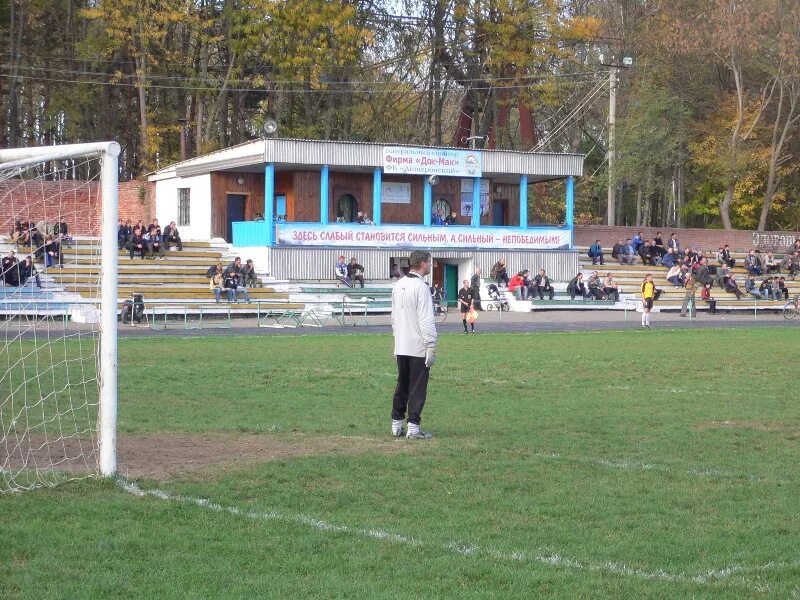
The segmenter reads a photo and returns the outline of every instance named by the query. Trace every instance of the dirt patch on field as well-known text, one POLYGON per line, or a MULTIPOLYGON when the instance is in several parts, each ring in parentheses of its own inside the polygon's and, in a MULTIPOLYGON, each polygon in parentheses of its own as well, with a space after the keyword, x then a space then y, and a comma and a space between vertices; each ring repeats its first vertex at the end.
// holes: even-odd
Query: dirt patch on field
POLYGON ((289 435, 273 436, 266 435, 182 434, 165 433, 145 436, 126 436, 119 439, 119 473, 124 476, 163 479, 194 474, 209 469, 228 470, 259 463, 317 455, 360 454, 374 451, 388 453, 402 451, 408 447, 404 440, 366 438, 362 437, 289 435))
MULTIPOLYGON (((118 473, 124 477, 163 480, 178 478, 191 479, 210 472, 221 473, 254 464, 308 456, 345 454, 415 452, 431 445, 433 441, 420 443, 403 440, 339 436, 313 436, 302 434, 260 435, 216 433, 190 434, 167 433, 133 436, 126 435, 118 437, 118 473)), ((55 443, 45 444, 43 438, 25 436, 13 450, 0 447, 0 463, 13 467, 55 465, 56 470, 81 471, 94 464, 94 450, 91 439, 68 439, 55 443)))
POLYGON ((718 421, 711 421, 695 424, 694 429, 698 430, 723 429, 750 429, 763 432, 783 434, 793 436, 800 435, 800 427, 794 426, 790 426, 784 423, 747 420, 722 420, 718 421))

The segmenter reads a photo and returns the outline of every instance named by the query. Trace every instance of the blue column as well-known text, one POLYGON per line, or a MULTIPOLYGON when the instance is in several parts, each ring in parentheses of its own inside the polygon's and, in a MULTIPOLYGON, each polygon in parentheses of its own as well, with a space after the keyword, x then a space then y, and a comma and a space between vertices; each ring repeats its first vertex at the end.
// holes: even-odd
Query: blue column
POLYGON ((264 193, 264 219, 268 226, 265 242, 269 247, 275 244, 275 224, 274 220, 275 208, 275 168, 273 163, 266 163, 265 168, 264 193))
POLYGON ((381 225, 381 215, 382 179, 381 168, 375 168, 373 174, 373 212, 372 219, 376 225, 381 225))
POLYGON ((320 172, 320 221, 323 225, 327 225, 329 222, 329 169, 328 165, 322 165, 320 172))
POLYGON ((480 201, 480 189, 481 177, 477 177, 473 179, 473 210, 471 226, 476 228, 480 227, 481 210, 480 201))
POLYGON ((527 175, 520 175, 519 192, 519 228, 528 228, 528 179, 527 175))
POLYGON ((432 218, 432 187, 427 176, 423 176, 423 225, 426 227, 430 227, 432 218))
POLYGON ((574 176, 568 176, 566 180, 566 199, 565 222, 565 226, 570 230, 571 240, 571 246, 574 246, 574 242, 572 239, 574 228, 574 176))

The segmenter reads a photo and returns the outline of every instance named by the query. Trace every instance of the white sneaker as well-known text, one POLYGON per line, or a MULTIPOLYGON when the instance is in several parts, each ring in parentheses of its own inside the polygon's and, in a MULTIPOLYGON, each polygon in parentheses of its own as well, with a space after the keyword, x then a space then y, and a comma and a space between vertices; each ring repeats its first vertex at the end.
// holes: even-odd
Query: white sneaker
POLYGON ((433 437, 431 433, 421 431, 420 429, 415 431, 409 431, 406 435, 406 439, 430 439, 433 437))
POLYGON ((403 421, 392 421, 391 431, 393 437, 398 438, 403 437, 406 433, 403 425, 403 421))

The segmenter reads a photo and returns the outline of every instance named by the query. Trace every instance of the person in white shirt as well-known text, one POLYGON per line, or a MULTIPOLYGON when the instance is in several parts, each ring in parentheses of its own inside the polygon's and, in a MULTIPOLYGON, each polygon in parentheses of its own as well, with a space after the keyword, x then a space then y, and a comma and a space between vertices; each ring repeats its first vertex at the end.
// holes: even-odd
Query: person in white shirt
POLYGON ((425 251, 413 251, 410 257, 410 269, 408 274, 393 285, 391 321, 394 338, 394 349, 398 370, 398 378, 393 400, 391 429, 393 437, 401 437, 405 433, 406 439, 429 439, 432 435, 420 430, 421 415, 426 399, 430 368, 436 360, 437 333, 435 323, 432 297, 428 286, 423 279, 431 271, 431 254, 425 251), (403 423, 407 416, 408 430, 404 432, 403 423))
POLYGON ((668 271, 666 279, 676 288, 682 287, 684 283, 684 274, 681 266, 677 263, 668 271))

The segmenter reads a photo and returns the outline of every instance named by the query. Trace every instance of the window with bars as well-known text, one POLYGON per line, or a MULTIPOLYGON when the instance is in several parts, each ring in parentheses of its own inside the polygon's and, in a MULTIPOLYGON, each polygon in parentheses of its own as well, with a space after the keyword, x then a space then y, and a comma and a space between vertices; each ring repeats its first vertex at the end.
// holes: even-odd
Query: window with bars
POLYGON ((178 226, 190 226, 190 188, 178 188, 178 226))
POLYGON ((449 202, 444 198, 440 198, 434 202, 432 208, 435 215, 439 210, 443 211, 440 214, 443 219, 448 217, 451 213, 451 206, 449 202))

